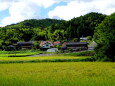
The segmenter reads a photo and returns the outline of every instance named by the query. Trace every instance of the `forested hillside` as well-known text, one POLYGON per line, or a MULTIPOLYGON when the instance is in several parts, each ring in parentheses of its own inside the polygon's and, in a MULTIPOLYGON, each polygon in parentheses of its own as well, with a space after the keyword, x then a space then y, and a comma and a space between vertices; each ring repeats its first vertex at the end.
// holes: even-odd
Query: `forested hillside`
POLYGON ((93 36, 94 34, 95 27, 99 24, 105 19, 106 15, 100 14, 101 13, 96 13, 92 12, 80 17, 74 18, 68 21, 52 19, 44 19, 40 20, 32 19, 23 21, 19 23, 10 25, 3 27, 0 28, 0 48, 2 49, 6 49, 8 45, 15 43, 19 41, 36 41, 45 40, 49 40, 58 41, 56 40, 63 41, 70 41, 74 39, 75 38, 79 39, 79 37, 84 36, 93 36))
POLYGON ((54 24, 58 24, 64 22, 64 20, 50 19, 46 18, 48 19, 39 19, 41 20, 33 19, 25 20, 16 24, 7 25, 7 26, 3 28, 6 28, 16 29, 19 28, 39 28, 37 27, 42 28, 46 28, 46 27, 54 24))
MULTIPOLYGON (((95 27, 99 25, 97 24, 100 24, 105 18, 107 16, 99 13, 97 13, 92 12, 87 14, 86 15, 71 19, 72 20, 66 21, 64 23, 52 25, 53 26, 48 27, 48 31, 51 31, 48 33, 51 35, 50 33, 55 33, 50 37, 53 37, 51 39, 55 40, 55 39, 52 39, 57 37, 58 37, 56 40, 60 40, 64 39, 63 40, 67 39, 65 40, 72 40, 74 38, 78 38, 82 36, 93 36, 94 34, 95 27), (62 37, 62 39, 58 39, 61 37, 62 37), (59 35, 60 37, 57 36, 59 35), (62 33, 64 34, 61 34, 62 33)), ((48 35, 47 37, 49 37, 48 35)))

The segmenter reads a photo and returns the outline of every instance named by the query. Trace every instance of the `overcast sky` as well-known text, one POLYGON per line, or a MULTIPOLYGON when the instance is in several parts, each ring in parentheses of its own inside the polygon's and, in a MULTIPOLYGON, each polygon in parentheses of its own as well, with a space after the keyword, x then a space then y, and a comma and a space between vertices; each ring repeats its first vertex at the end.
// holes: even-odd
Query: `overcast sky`
POLYGON ((97 12, 109 15, 114 12, 115 12, 115 0, 0 0, 0 26, 3 26, 15 23, 28 19, 36 19, 51 18, 60 19, 69 20, 73 18, 74 17, 78 17, 82 15, 86 14, 90 12, 97 12))

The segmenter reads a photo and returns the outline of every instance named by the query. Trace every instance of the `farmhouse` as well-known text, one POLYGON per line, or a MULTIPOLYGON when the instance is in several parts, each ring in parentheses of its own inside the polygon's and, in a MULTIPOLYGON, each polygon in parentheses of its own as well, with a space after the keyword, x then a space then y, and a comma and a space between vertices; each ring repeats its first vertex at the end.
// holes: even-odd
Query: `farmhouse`
POLYGON ((77 51, 82 50, 87 50, 88 49, 88 45, 87 47, 88 43, 86 42, 66 42, 62 45, 62 49, 67 50, 77 51))
POLYGON ((52 41, 41 41, 40 45, 40 49, 45 50, 46 50, 53 47, 54 45, 52 41))
POLYGON ((17 49, 15 50, 22 49, 32 49, 33 47, 33 42, 17 42, 16 44, 10 45, 8 46, 9 50, 12 50, 17 49))
POLYGON ((19 48, 24 49, 32 49, 33 47, 33 42, 17 42, 17 45, 15 45, 19 48))

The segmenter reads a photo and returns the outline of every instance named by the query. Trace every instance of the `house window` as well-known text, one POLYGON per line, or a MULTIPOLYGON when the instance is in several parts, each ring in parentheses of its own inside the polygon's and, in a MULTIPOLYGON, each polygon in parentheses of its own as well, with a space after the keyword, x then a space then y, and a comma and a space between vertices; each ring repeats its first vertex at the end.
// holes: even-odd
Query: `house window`
POLYGON ((50 45, 46 44, 46 48, 47 47, 50 45))

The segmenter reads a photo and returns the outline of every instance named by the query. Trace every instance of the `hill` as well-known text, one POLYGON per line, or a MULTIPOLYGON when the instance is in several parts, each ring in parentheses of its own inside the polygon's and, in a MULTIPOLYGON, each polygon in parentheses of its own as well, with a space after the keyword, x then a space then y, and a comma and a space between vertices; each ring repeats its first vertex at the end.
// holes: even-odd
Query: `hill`
POLYGON ((4 28, 35 28, 40 27, 41 28, 45 28, 53 24, 57 24, 65 22, 64 21, 64 20, 50 19, 46 18, 48 19, 31 19, 25 20, 16 24, 13 24, 5 26, 4 28))

